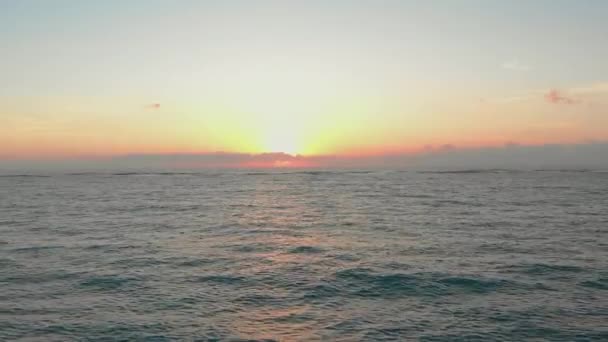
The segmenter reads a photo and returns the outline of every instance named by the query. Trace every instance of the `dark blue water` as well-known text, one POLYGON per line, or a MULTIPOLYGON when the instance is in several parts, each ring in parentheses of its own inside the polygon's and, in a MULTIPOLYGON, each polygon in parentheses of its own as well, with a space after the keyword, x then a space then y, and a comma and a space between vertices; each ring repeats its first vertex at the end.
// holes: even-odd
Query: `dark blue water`
POLYGON ((512 340, 608 341, 608 173, 580 172, 472 172, 458 173, 307 171, 276 172, 208 172, 196 173, 122 173, 30 175, 4 175, 0 177, 0 340, 148 340, 152 341, 185 340, 383 340, 464 341, 512 340))

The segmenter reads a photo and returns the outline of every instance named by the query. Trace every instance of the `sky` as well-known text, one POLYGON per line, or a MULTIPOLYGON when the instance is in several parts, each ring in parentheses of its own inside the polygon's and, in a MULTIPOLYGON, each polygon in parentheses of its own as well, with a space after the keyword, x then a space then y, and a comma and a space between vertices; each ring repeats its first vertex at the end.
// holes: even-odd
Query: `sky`
POLYGON ((1 0, 0 6, 0 165, 39 162, 114 160, 152 155, 164 160, 173 156, 199 156, 191 166, 219 165, 216 157, 236 156, 229 166, 327 166, 330 160, 357 161, 362 165, 385 165, 389 159, 410 162, 415 156, 472 153, 506 155, 504 150, 529 149, 535 160, 543 156, 570 165, 593 164, 608 139, 608 1, 575 0, 347 1, 167 1, 65 1, 1 0), (583 160, 573 154, 577 146, 593 152, 583 160), (545 153, 557 146, 570 153, 545 153))

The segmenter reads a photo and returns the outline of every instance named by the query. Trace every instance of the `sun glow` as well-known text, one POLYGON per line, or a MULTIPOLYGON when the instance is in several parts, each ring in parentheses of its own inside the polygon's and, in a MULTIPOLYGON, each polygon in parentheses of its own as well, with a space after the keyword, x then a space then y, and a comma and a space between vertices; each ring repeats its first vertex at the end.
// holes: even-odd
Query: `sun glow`
POLYGON ((222 73, 218 80, 216 87, 220 92, 221 101, 239 118, 244 122, 243 126, 255 136, 255 142, 250 142, 251 145, 259 146, 261 152, 281 152, 293 155, 312 153, 311 146, 318 142, 318 135, 329 114, 338 89, 343 88, 338 83, 339 77, 327 66, 301 63, 294 68, 294 60, 277 60, 269 62, 254 61, 247 63, 239 63, 238 71, 236 64, 231 64, 230 72, 222 73))

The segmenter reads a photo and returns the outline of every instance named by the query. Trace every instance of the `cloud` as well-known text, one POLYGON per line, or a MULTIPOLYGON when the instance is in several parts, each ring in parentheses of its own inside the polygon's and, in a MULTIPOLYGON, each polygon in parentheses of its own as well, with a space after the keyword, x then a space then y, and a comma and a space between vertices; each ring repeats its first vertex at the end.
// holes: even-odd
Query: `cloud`
POLYGON ((501 67, 508 70, 521 71, 527 71, 531 69, 532 68, 528 65, 522 63, 517 60, 511 60, 513 61, 509 61, 502 63, 501 67))
POLYGON ((153 104, 148 104, 144 106, 146 107, 144 108, 153 110, 160 109, 161 106, 160 103, 151 103, 153 104))
POLYGON ((608 82, 604 81, 585 85, 570 87, 564 90, 552 89, 534 89, 523 92, 517 95, 492 98, 484 98, 484 103, 506 104, 517 103, 521 103, 529 101, 537 101, 542 96, 546 102, 558 105, 563 104, 567 105, 582 104, 590 105, 596 103, 605 103, 608 98, 608 82))
POLYGON ((549 92, 544 95, 545 100, 550 103, 555 104, 563 104, 570 105, 577 104, 581 103, 581 100, 570 97, 555 89, 551 89, 549 92))
POLYGON ((532 170, 537 169, 608 169, 608 142, 594 142, 575 144, 522 145, 515 142, 508 142, 502 147, 488 147, 455 149, 450 151, 439 151, 432 153, 421 154, 408 159, 408 167, 416 169, 447 169, 451 170, 496 168, 532 170))
POLYGON ((190 168, 194 169, 199 168, 263 168, 286 167, 309 167, 320 166, 319 162, 327 157, 306 157, 298 155, 290 155, 282 152, 272 153, 261 153, 257 154, 239 153, 213 152, 215 153, 155 154, 134 154, 114 157, 109 160, 110 164, 121 165, 137 168, 190 168))
POLYGON ((14 170, 67 170, 72 171, 93 170, 97 171, 110 170, 128 171, 191 170, 202 169, 301 168, 385 169, 436 170, 492 169, 490 168, 534 170, 547 168, 558 169, 599 169, 608 170, 608 142, 592 142, 572 144, 523 145, 516 142, 509 142, 500 147, 463 148, 450 145, 428 146, 417 153, 368 156, 341 156, 337 155, 311 156, 290 155, 282 153, 269 153, 255 154, 233 153, 157 154, 138 154, 101 158, 76 158, 60 160, 3 160, 0 166, 0 172, 14 170))

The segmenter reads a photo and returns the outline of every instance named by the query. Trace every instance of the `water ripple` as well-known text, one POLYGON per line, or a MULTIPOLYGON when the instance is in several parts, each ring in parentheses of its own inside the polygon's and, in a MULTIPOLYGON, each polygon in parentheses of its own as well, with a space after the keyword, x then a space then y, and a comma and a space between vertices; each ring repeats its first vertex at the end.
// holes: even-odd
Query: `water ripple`
POLYGON ((129 340, 154 341, 320 341, 503 341, 536 340, 567 341, 607 341, 605 296, 608 288, 608 236, 605 227, 608 220, 608 176, 591 172, 518 172, 506 170, 458 170, 429 173, 386 171, 294 170, 207 172, 125 172, 74 173, 41 177, 14 174, 0 179, 0 340, 101 341, 129 340))

